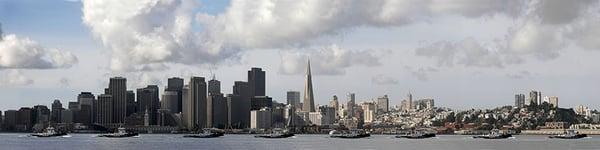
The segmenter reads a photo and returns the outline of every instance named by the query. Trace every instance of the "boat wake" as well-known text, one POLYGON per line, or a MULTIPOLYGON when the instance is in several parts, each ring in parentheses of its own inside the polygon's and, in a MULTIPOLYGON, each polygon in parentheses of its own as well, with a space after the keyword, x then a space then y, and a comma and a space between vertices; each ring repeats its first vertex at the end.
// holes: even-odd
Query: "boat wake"
POLYGON ((516 137, 508 137, 508 139, 516 139, 516 137))
POLYGON ((140 135, 135 135, 137 136, 132 136, 135 138, 140 138, 140 135))
POLYGON ((63 135, 65 136, 60 136, 64 138, 69 138, 73 136, 70 135, 63 135))

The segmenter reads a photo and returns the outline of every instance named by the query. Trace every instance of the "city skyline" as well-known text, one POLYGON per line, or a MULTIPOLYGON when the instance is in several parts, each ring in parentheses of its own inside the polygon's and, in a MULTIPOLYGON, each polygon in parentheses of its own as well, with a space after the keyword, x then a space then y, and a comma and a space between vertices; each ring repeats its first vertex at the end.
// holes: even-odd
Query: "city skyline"
POLYGON ((310 56, 315 104, 328 104, 333 95, 337 95, 343 104, 346 93, 356 93, 356 103, 388 94, 391 106, 399 105, 410 90, 416 98, 434 98, 437 105, 456 109, 487 108, 514 104, 516 94, 525 94, 528 98, 530 90, 540 90, 543 96, 559 96, 561 107, 572 108, 582 104, 594 109, 600 109, 600 68, 599 64, 598 29, 591 28, 598 24, 598 15, 599 3, 594 1, 565 2, 561 1, 483 2, 466 2, 447 7, 447 3, 436 1, 414 4, 412 9, 398 3, 360 5, 347 3, 307 2, 307 8, 286 5, 286 1, 276 2, 270 7, 261 1, 251 6, 242 0, 231 1, 183 0, 150 5, 147 0, 124 4, 117 1, 103 1, 97 6, 90 0, 78 1, 50 0, 44 2, 5 0, 0 2, 1 39, 0 58, 13 58, 0 61, 0 94, 4 103, 0 110, 17 109, 22 106, 49 105, 55 98, 64 103, 77 100, 77 94, 85 90, 99 96, 109 84, 108 78, 118 76, 127 78, 128 91, 156 84, 160 89, 159 94, 163 96, 168 77, 188 79, 192 76, 209 78, 215 75, 221 82, 222 93, 231 93, 235 81, 245 80, 248 68, 257 67, 264 69, 267 78, 265 94, 280 102, 286 102, 286 91, 299 91, 304 96, 305 62, 310 56), (131 31, 141 32, 147 41, 136 39, 120 23, 108 28, 95 20, 118 21, 132 25, 131 31), (316 17, 327 9, 343 11, 349 8, 356 8, 352 14, 334 14, 330 19, 316 17), (239 30, 226 30, 218 27, 240 27, 236 12, 249 14, 245 21, 250 23, 239 30), (304 15, 306 23, 283 10, 299 12, 310 8, 318 13, 304 15), (166 7, 175 10, 141 15, 134 14, 145 9, 166 7), (129 12, 132 18, 92 14, 99 10, 124 14, 129 12), (119 5, 128 6, 146 4, 148 8, 131 7, 131 10, 121 10, 110 6, 119 5), (176 16, 190 22, 191 26, 175 24, 176 16), (387 6, 371 15, 369 6, 387 6), (208 37, 196 37, 188 33, 201 33, 208 37), (556 6, 565 6, 573 9, 551 9, 556 6), (26 55, 38 49, 38 55, 26 55), (174 42, 181 39, 192 40, 180 43, 174 42), (206 44, 205 41, 213 41, 215 45, 206 44), (153 20, 157 15, 161 15, 160 20, 153 20), (122 44, 117 40, 130 41, 122 44), (152 29, 163 27, 161 31, 152 29))

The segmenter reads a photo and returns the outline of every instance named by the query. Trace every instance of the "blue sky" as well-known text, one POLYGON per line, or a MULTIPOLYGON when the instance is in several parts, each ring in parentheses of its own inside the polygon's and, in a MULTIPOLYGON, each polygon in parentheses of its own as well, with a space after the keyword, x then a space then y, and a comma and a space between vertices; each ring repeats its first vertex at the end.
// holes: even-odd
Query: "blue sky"
MULTIPOLYGON (((246 0, 227 1, 221 0, 177 0, 161 5, 148 5, 149 8, 131 9, 150 1, 141 0, 129 3, 116 1, 98 1, 109 6, 132 5, 124 8, 90 5, 89 9, 83 9, 84 3, 95 1, 29 0, 0 0, 0 21, 5 35, 14 34, 20 41, 26 38, 36 42, 48 52, 38 59, 55 60, 49 51, 53 49, 74 54, 78 61, 42 69, 32 66, 20 68, 18 64, 0 62, 0 75, 4 78, 15 75, 23 78, 0 80, 0 94, 4 96, 0 111, 38 104, 49 105, 53 99, 60 99, 64 103, 75 100, 76 94, 82 91, 100 93, 111 76, 124 76, 128 78, 128 88, 132 90, 151 84, 159 84, 161 88, 169 77, 209 76, 214 72, 222 82, 223 92, 230 93, 234 81, 245 80, 245 71, 254 66, 263 67, 267 72, 267 94, 283 103, 286 90, 302 90, 304 62, 309 56, 313 61, 315 96, 317 104, 326 104, 333 94, 343 98, 347 92, 355 92, 360 102, 386 94, 391 97, 393 106, 398 104, 410 90, 418 98, 434 97, 437 105, 455 108, 485 108, 513 104, 514 94, 527 92, 533 88, 548 96, 559 96, 562 107, 573 107, 582 103, 597 109, 600 104, 600 77, 599 46, 590 43, 600 42, 595 34, 600 34, 593 28, 598 22, 598 3, 587 4, 560 4, 561 0, 542 3, 534 0, 516 4, 500 1, 490 1, 489 7, 474 0, 451 6, 441 1, 424 4, 419 3, 399 4, 395 2, 364 4, 305 1, 299 2, 262 0, 258 1, 246 0), (581 12, 560 12, 571 16, 554 16, 544 8, 555 4, 576 6, 581 12), (105 11, 110 13, 89 16, 92 20, 83 20, 85 12, 91 13, 96 11, 105 11), (191 30, 176 21, 177 17, 189 19, 191 30), (527 5, 526 11, 515 11, 516 5, 527 5), (125 24, 104 25, 101 19, 125 24), (165 23, 155 26, 147 26, 158 19, 165 23), (129 65, 115 64, 114 61, 127 61, 129 65), (144 14, 142 10, 161 12, 144 14), (137 10, 128 18, 119 18, 137 10), (193 7, 188 2, 196 2, 199 6, 193 7), (156 18, 152 15, 163 15, 163 18, 156 18), (120 15, 108 15, 113 12, 120 15)), ((16 56, 13 50, 0 50, 0 57, 16 56)), ((62 58, 57 56, 55 63, 62 58)))

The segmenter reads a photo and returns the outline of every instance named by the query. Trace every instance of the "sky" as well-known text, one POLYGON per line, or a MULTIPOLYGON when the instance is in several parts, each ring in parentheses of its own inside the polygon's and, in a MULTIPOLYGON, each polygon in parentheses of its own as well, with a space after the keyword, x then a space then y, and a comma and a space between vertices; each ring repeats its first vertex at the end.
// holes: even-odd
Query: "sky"
POLYGON ((39 104, 48 105, 56 98, 64 103, 75 100, 79 92, 88 91, 98 94, 107 86, 109 77, 123 76, 128 78, 128 89, 133 90, 154 84, 164 87, 168 77, 210 76, 215 73, 224 93, 230 93, 234 81, 246 81, 247 71, 252 67, 262 67, 267 73, 267 95, 279 102, 284 102, 288 90, 302 91, 307 58, 311 60, 315 104, 326 104, 335 94, 345 103, 347 92, 356 93, 357 101, 367 101, 385 95, 390 96, 390 105, 398 105, 410 91, 416 98, 434 98, 437 106, 459 109, 488 108, 514 104, 514 95, 538 89, 545 96, 559 96, 559 107, 574 107, 582 104, 595 109, 600 109, 600 4, 597 0, 566 1, 560 0, 384 0, 367 1, 357 0, 144 0, 130 1, 111 0, 0 0, 0 102, 0 111, 39 104))

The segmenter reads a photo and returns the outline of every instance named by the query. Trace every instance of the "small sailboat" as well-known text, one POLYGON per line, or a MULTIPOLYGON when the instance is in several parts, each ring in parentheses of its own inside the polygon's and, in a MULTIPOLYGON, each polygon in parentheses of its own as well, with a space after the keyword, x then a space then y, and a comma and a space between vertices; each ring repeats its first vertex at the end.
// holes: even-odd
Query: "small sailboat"
POLYGON ((258 135, 254 136, 257 138, 286 138, 294 136, 295 134, 292 133, 287 130, 279 129, 277 128, 272 130, 272 133, 268 134, 258 135))
POLYGON ((187 138, 214 138, 224 136, 224 133, 218 129, 206 128, 202 130, 204 131, 198 134, 193 134, 185 135, 182 137, 187 138))
POLYGON ((512 134, 505 133, 501 133, 500 130, 496 129, 492 129, 494 130, 491 130, 489 134, 483 135, 473 136, 473 138, 491 139, 505 139, 513 136, 512 135, 512 134))
POLYGON ((566 130, 564 134, 554 135, 553 136, 549 136, 549 138, 564 139, 578 139, 587 137, 587 134, 580 134, 576 131, 572 129, 568 129, 570 130, 566 130))
POLYGON ((97 136, 100 137, 104 137, 113 138, 117 138, 132 137, 140 135, 138 133, 128 132, 127 132, 125 128, 121 127, 120 126, 117 130, 117 132, 108 134, 102 134, 97 136))
POLYGON ((331 138, 338 138, 353 139, 370 137, 370 133, 366 132, 367 131, 356 129, 352 129, 354 130, 343 131, 345 132, 339 132, 335 130, 330 131, 329 135, 330 135, 331 138))
POLYGON ((63 132, 57 132, 54 127, 47 127, 45 130, 45 132, 38 133, 34 133, 30 135, 32 136, 39 137, 54 137, 67 135, 67 133, 63 132))

